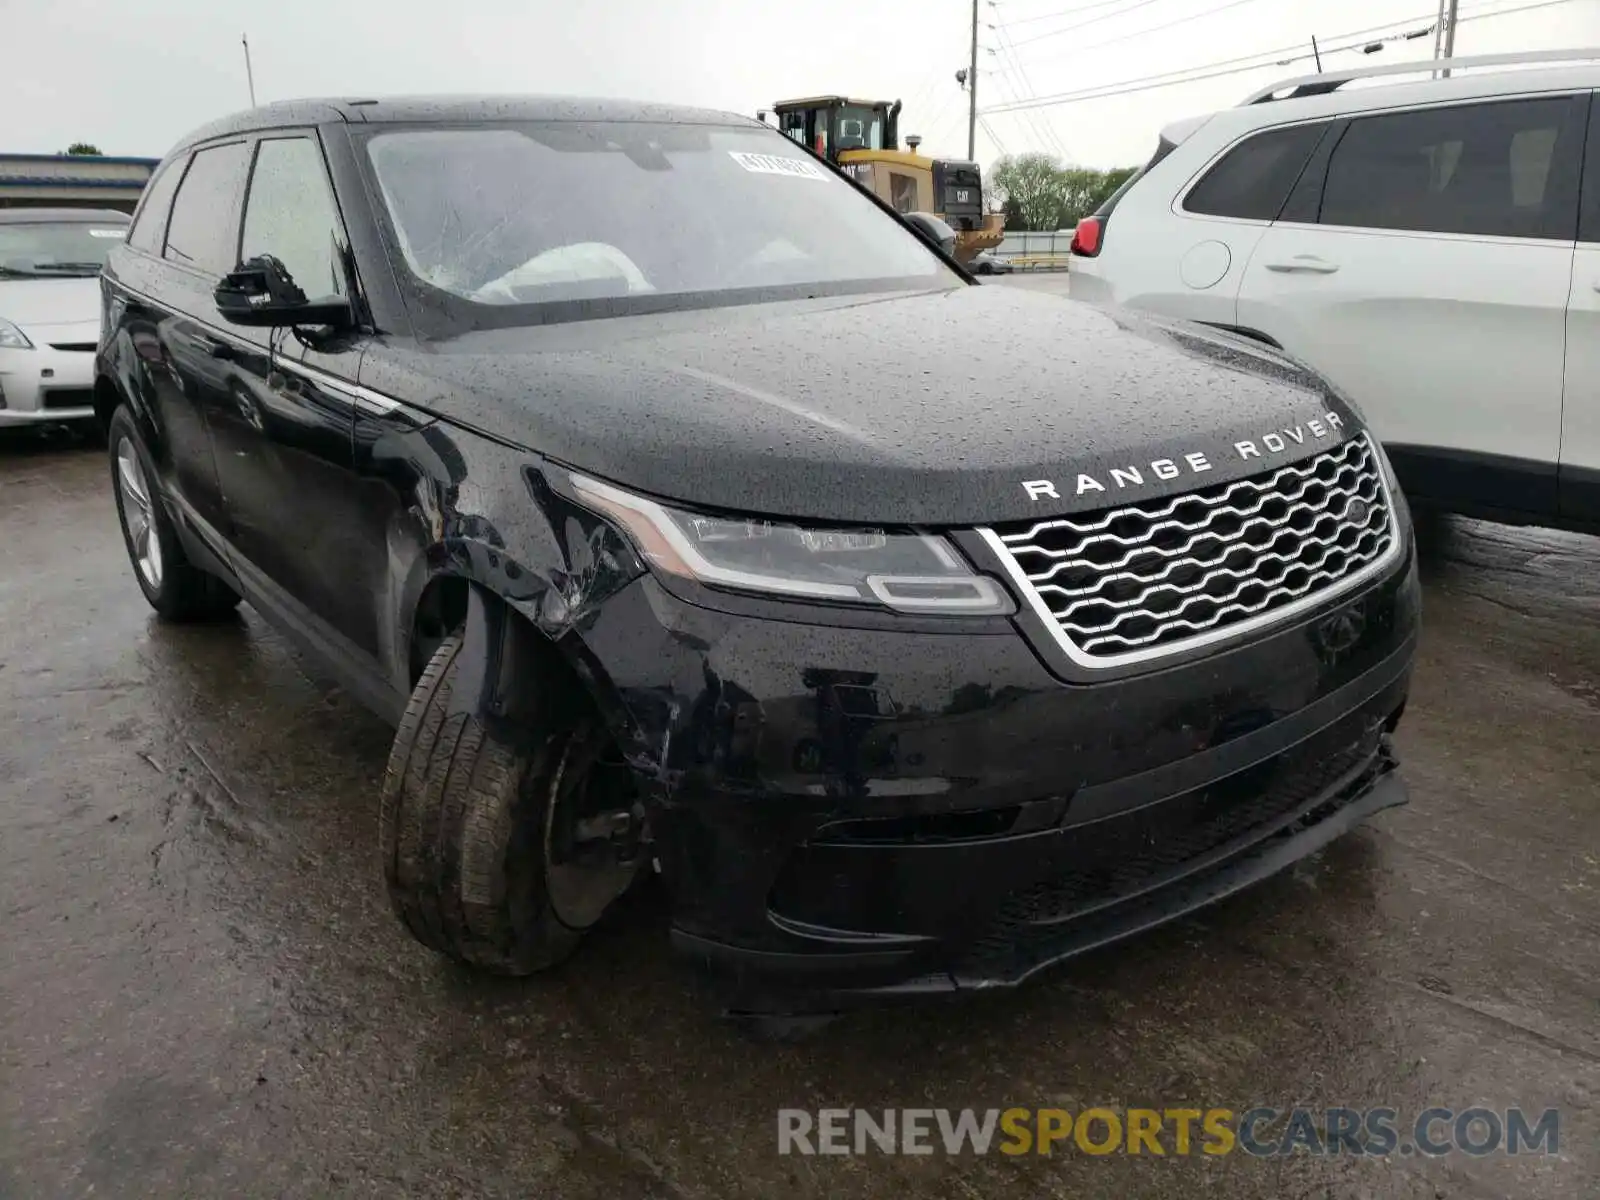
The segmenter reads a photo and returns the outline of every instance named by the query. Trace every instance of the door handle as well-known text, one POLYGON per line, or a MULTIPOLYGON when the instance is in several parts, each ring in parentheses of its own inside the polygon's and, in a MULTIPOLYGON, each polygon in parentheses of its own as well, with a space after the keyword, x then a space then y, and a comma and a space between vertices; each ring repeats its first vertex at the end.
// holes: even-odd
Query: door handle
POLYGON ((1300 255, 1287 262, 1273 262, 1265 264, 1267 270, 1278 273, 1332 274, 1339 270, 1339 266, 1312 255, 1300 255))

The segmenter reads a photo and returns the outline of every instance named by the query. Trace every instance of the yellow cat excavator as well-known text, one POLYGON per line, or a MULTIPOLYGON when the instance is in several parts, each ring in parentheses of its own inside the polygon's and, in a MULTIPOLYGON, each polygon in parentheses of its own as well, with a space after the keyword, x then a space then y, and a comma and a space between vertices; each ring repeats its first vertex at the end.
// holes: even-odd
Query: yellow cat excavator
POLYGON ((999 245, 1004 233, 1004 215, 985 212, 981 171, 976 162, 930 158, 916 153, 922 139, 908 135, 905 150, 899 148, 898 122, 902 102, 868 101, 839 96, 824 96, 778 102, 773 109, 780 131, 832 161, 900 213, 926 212, 938 215, 956 232, 955 254, 959 262, 968 263, 981 251, 999 245))

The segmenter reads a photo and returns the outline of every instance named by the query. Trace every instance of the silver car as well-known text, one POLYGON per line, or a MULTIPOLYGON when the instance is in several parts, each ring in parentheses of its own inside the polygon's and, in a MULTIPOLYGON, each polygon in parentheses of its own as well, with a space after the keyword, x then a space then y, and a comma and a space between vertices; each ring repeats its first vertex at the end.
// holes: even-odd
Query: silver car
POLYGON ((94 359, 100 331, 100 291, 98 277, 109 250, 126 236, 129 217, 120 211, 80 209, 0 208, 0 427, 91 420, 94 359))

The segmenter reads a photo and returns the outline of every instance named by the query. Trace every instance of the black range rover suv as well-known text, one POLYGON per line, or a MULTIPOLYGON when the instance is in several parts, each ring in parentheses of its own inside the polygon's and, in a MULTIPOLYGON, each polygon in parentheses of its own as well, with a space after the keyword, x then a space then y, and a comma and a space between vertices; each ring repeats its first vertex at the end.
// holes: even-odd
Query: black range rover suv
POLYGON ((718 982, 729 1010, 756 1013, 829 1011, 852 1000, 1015 984, 1045 965, 1193 909, 1279 869, 1404 796, 1387 740, 1405 703, 1419 611, 1409 520, 1381 450, 1346 400, 1288 359, 1214 331, 1096 310, 1028 290, 977 286, 901 219, 777 132, 730 114, 607 102, 506 99, 293 102, 265 107, 204 127, 167 156, 106 272, 96 394, 134 576, 157 613, 174 621, 225 615, 244 597, 398 728, 381 800, 381 863, 398 916, 426 946, 495 972, 530 973, 561 960, 644 870, 658 872, 672 903, 674 943, 718 982))

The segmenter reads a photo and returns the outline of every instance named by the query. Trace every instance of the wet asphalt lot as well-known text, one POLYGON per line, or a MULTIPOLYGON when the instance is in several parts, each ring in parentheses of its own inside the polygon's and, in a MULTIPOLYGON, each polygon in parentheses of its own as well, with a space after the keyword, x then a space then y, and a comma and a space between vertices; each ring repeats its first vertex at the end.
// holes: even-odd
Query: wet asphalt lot
POLYGON ((1446 520, 1425 530, 1426 632, 1401 746, 1413 799, 1289 873, 1176 926, 1077 962, 1013 996, 851 1017, 803 1046, 760 1045, 716 1022, 667 954, 659 897, 649 890, 555 976, 516 983, 476 978, 422 951, 391 916, 375 862, 376 792, 390 736, 250 611, 217 627, 160 626, 137 593, 119 538, 102 453, 70 443, 6 436, 0 449, 0 1197, 361 1195, 603 1197, 922 1196, 1595 1197, 1600 1183, 1600 540, 1446 520), (1224 1158, 1139 1156, 798 1158, 775 1153, 778 1107, 1254 1106, 1560 1107, 1560 1157, 1224 1158))

